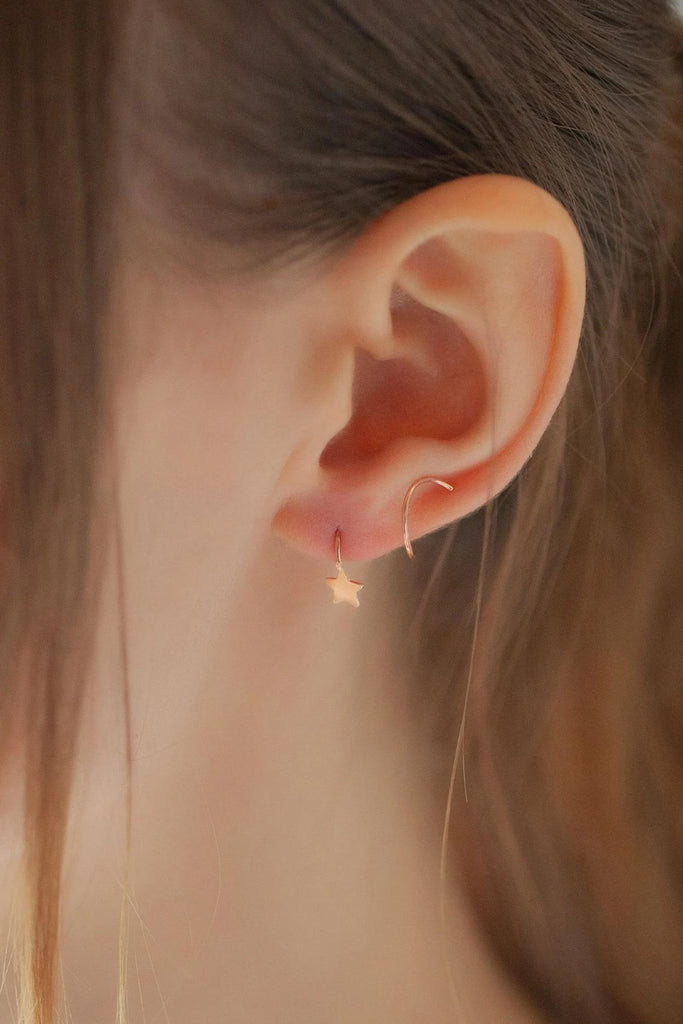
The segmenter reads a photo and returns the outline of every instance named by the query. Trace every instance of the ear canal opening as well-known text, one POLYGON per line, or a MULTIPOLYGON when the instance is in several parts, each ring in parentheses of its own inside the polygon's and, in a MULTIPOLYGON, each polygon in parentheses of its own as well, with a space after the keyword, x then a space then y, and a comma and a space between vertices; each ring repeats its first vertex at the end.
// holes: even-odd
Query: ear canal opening
POLYGON ((394 442, 411 437, 450 441, 470 432, 484 412, 486 400, 486 377, 478 351, 454 319, 419 302, 402 289, 395 287, 392 293, 391 323, 397 357, 378 359, 362 348, 356 348, 352 395, 352 414, 345 426, 328 443, 321 454, 319 464, 325 470, 337 470, 368 461, 388 450, 394 442))

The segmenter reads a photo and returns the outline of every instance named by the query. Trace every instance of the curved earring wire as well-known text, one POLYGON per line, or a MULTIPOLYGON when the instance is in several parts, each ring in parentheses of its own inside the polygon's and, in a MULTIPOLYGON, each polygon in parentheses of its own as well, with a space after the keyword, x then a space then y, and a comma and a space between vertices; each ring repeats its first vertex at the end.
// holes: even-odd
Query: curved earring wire
POLYGON ((350 580, 344 570, 341 555, 341 529, 337 527, 335 533, 335 548, 337 577, 326 577, 326 582, 331 588, 334 594, 333 601, 336 604, 344 602, 359 608, 358 591, 365 586, 357 581, 350 580))
POLYGON ((429 476, 425 476, 414 481, 407 491, 403 501, 402 513, 404 546, 409 557, 413 560, 415 557, 408 531, 408 513, 410 501, 415 490, 420 486, 427 483, 433 483, 453 492, 453 486, 437 478, 429 476))
POLYGON ((336 555, 336 568, 339 572, 343 568, 342 564, 341 555, 341 531, 338 526, 335 533, 336 555))

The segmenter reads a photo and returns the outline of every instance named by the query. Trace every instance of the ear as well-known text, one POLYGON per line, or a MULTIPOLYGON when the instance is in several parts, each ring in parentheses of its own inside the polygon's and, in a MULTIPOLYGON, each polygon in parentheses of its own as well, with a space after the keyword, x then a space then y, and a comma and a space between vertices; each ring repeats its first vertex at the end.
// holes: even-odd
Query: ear
POLYGON ((375 558, 402 544, 401 509, 406 490, 418 476, 436 476, 452 485, 452 493, 440 487, 421 487, 411 503, 410 534, 413 539, 475 511, 510 482, 532 454, 563 396, 577 352, 585 304, 585 263, 581 239, 567 210, 545 190, 522 178, 493 174, 467 177, 445 183, 408 200, 373 222, 320 281, 320 304, 326 344, 342 359, 330 359, 324 385, 326 409, 342 411, 331 431, 329 415, 313 421, 307 441, 280 478, 281 500, 272 525, 275 531, 302 551, 325 558, 334 556, 335 530, 342 530, 344 560, 375 558), (354 372, 344 372, 344 352, 354 372))

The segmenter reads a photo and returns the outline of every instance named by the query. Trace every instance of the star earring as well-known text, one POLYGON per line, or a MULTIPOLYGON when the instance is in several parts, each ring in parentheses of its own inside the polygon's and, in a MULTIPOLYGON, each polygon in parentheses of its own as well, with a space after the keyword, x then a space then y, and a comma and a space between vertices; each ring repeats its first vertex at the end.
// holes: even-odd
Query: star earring
POLYGON ((327 577, 326 581, 333 591, 333 603, 337 604, 343 602, 351 604, 355 607, 359 607, 359 603, 357 593, 364 585, 355 581, 349 580, 343 568, 341 558, 341 532, 338 527, 335 532, 336 550, 336 560, 337 576, 328 578, 327 577))
MULTIPOLYGON (((363 588, 363 584, 349 580, 342 566, 341 555, 341 532, 338 527, 335 534, 336 548, 336 560, 337 576, 325 579, 334 592, 333 604, 345 602, 351 604, 355 607, 359 607, 357 592, 363 588)), ((408 531, 408 516, 410 501, 416 489, 423 484, 430 483, 436 484, 449 491, 453 491, 453 486, 446 482, 432 476, 426 476, 417 479, 409 487, 404 497, 402 509, 403 536, 404 546, 408 555, 411 559, 415 557, 408 531)))

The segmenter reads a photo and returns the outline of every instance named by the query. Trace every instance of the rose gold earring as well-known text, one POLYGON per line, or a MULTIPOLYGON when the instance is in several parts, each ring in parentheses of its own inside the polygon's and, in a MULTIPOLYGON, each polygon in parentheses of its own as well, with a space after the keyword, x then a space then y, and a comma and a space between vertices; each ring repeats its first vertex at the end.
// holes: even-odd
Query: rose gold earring
POLYGON ((333 591, 333 604, 345 602, 359 608, 357 592, 363 588, 363 584, 348 579, 342 565, 341 554, 341 532, 338 526, 335 533, 336 551, 336 559, 337 577, 327 577, 326 581, 333 591))
POLYGON ((413 560, 415 557, 408 531, 408 513, 410 501, 415 490, 420 486, 427 483, 433 483, 453 492, 453 487, 446 482, 434 477, 428 476, 424 476, 414 481, 408 489, 404 498, 402 512, 403 532, 404 546, 409 557, 413 560))
MULTIPOLYGON (((341 529, 337 527, 335 534, 337 577, 326 577, 326 582, 331 588, 333 592, 333 603, 337 604, 344 602, 359 608, 358 592, 364 585, 356 581, 349 580, 343 568, 341 557, 341 529)), ((448 483, 434 477, 426 476, 417 479, 409 487, 404 497, 402 509, 402 517, 404 546, 408 555, 411 559, 415 558, 408 531, 408 513, 411 498, 416 489, 423 484, 433 483, 453 492, 453 487, 448 483)))

